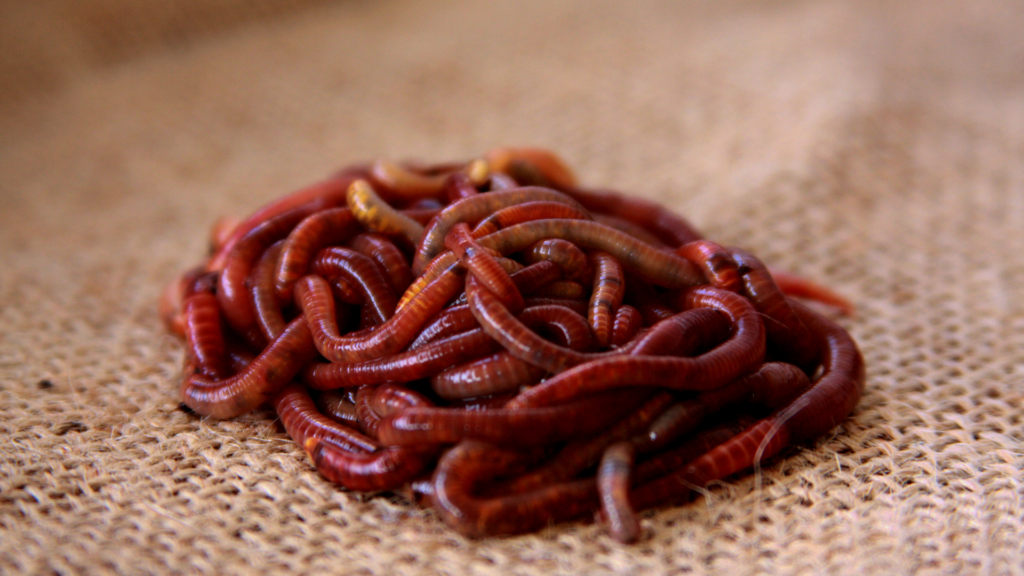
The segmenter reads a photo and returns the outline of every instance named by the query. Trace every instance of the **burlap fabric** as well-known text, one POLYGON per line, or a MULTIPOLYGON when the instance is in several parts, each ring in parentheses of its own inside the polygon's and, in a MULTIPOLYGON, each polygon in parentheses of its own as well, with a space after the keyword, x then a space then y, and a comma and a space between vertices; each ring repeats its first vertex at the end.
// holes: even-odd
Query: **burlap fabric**
POLYGON ((273 573, 504 574, 641 573, 1019 574, 1024 570, 1024 250, 1024 10, 1016 2, 473 2, 469 0, 357 2, 144 1, 6 2, 0 11, 0 176, 0 573, 273 573), (182 345, 166 334, 154 311, 160 287, 203 255, 208 227, 221 214, 241 215, 346 163, 375 158, 461 159, 504 144, 545 146, 562 153, 586 184, 613 186, 665 202, 721 242, 747 247, 770 263, 831 285, 857 303, 857 316, 841 319, 862 345, 869 370, 867 393, 852 418, 827 437, 792 449, 759 471, 717 484, 688 505, 646 512, 642 543, 620 546, 592 522, 553 526, 536 535, 469 541, 397 497, 349 494, 322 480, 264 410, 227 423, 200 420, 176 409, 182 345))

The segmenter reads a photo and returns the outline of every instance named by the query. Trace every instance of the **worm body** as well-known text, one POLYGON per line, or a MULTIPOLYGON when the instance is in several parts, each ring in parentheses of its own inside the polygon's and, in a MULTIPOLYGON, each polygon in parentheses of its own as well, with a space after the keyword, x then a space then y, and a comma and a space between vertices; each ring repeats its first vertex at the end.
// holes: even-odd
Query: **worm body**
POLYGON ((685 220, 655 203, 621 194, 583 189, 558 157, 539 149, 502 148, 470 161, 428 166, 382 161, 356 166, 269 205, 234 225, 219 224, 210 260, 176 279, 161 296, 160 317, 187 342, 181 397, 184 404, 203 417, 232 418, 267 404, 323 477, 350 490, 396 490, 414 493, 454 529, 473 537, 524 532, 597 513, 615 539, 630 543, 644 534, 636 511, 679 499, 695 487, 756 467, 791 443, 810 440, 834 428, 853 411, 864 389, 864 363, 854 341, 843 328, 792 298, 806 297, 850 314, 850 303, 826 288, 789 274, 773 272, 751 253, 703 239, 685 220))

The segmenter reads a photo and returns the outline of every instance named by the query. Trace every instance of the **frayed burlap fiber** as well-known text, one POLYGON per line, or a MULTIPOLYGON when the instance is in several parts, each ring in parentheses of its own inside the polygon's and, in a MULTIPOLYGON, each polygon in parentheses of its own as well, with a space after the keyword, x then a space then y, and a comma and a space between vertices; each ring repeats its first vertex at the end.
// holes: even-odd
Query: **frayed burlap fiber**
POLYGON ((474 2, 469 0, 308 2, 49 0, 3 3, 0 16, 0 573, 521 574, 1021 574, 1024 570, 1024 8, 1017 2, 474 2), (394 496, 350 494, 324 481, 265 410, 224 422, 202 420, 177 409, 183 346, 162 327, 155 306, 162 286, 204 256, 209 226, 221 215, 241 216, 344 165, 373 158, 444 160, 468 158, 500 145, 543 146, 562 154, 586 185, 614 187, 665 203, 721 243, 746 247, 770 264, 831 286, 857 304, 857 313, 839 320, 860 343, 868 366, 867 391, 852 417, 825 437, 792 448, 754 472, 714 484, 688 504, 644 512, 641 543, 618 545, 598 523, 569 523, 525 536, 466 541, 427 512, 394 496))

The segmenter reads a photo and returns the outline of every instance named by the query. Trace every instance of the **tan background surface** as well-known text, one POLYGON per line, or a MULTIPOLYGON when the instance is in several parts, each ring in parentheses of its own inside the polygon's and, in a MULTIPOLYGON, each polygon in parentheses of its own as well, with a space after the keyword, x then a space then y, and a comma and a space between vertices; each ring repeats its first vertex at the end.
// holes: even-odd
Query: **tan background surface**
POLYGON ((1019 2, 473 2, 469 0, 312 2, 51 0, 0 5, 0 573, 298 573, 481 574, 658 573, 1017 574, 1024 572, 1024 80, 1024 10, 1019 2), (469 542, 399 499, 348 494, 322 481, 264 411, 230 422, 202 422, 175 409, 181 345, 165 333, 154 312, 159 288, 203 254, 207 227, 221 214, 243 214, 346 163, 377 157, 441 160, 466 157, 502 144, 547 146, 563 154, 587 184, 614 186, 666 202, 720 241, 748 247, 771 263, 828 283, 857 302, 859 314, 843 321, 862 345, 869 367, 868 391, 852 419, 814 444, 795 448, 756 475, 731 479, 686 506, 647 512, 641 544, 620 546, 594 524, 563 524, 529 536, 469 542))

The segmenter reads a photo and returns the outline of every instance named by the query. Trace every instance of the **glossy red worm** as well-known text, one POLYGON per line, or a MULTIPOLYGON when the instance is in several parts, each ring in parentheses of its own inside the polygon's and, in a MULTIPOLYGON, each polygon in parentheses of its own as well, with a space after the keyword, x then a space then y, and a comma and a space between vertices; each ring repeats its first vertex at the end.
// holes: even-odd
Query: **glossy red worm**
POLYGON ((516 533, 598 513, 616 539, 630 543, 643 535, 635 511, 678 499, 694 487, 755 467, 788 444, 810 440, 836 426, 854 409, 864 387, 864 365, 855 343, 843 328, 790 298, 806 297, 851 313, 850 303, 832 291, 789 274, 774 273, 752 254, 702 238, 686 221, 661 206, 633 196, 582 189, 561 159, 541 149, 503 148, 470 161, 431 165, 380 161, 356 166, 271 204, 233 226, 218 224, 211 259, 174 281, 161 296, 160 317, 188 343, 180 394, 184 406, 202 416, 230 419, 267 403, 324 478, 353 490, 400 490, 437 509, 440 519, 469 537, 516 533))

